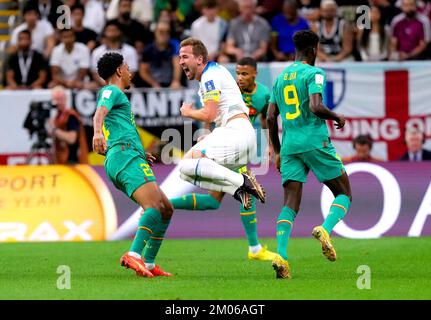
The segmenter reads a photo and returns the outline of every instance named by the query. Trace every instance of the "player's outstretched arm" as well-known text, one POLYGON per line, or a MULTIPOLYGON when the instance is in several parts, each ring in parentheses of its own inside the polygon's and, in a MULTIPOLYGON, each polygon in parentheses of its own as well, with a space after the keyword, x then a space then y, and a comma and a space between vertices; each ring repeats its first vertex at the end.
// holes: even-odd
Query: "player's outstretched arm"
POLYGON ((320 93, 315 93, 317 94, 311 94, 310 97, 310 111, 312 112, 318 117, 325 120, 332 120, 336 122, 336 129, 340 129, 344 126, 345 122, 344 116, 336 113, 332 111, 324 105, 322 101, 322 97, 320 93))
POLYGON ((278 132, 279 132, 278 125, 278 121, 277 121, 279 113, 279 110, 276 104, 272 103, 270 103, 268 109, 267 117, 266 120, 267 124, 267 128, 269 129, 269 139, 275 154, 275 163, 278 170, 280 170, 280 149, 281 149, 279 137, 278 132))
POLYGON ((93 150, 97 153, 105 156, 107 148, 107 144, 104 136, 102 126, 103 126, 103 122, 106 116, 109 112, 108 108, 107 108, 103 106, 102 107, 98 107, 95 114, 93 118, 93 126, 94 130, 93 141, 93 150))

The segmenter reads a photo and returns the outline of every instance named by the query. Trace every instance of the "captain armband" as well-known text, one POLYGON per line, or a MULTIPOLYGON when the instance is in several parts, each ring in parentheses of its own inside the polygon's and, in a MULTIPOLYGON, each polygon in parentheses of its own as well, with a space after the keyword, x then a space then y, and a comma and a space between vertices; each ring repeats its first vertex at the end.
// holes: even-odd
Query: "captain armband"
POLYGON ((219 102, 220 98, 220 91, 216 90, 211 90, 213 91, 208 91, 203 94, 203 102, 212 101, 219 102))

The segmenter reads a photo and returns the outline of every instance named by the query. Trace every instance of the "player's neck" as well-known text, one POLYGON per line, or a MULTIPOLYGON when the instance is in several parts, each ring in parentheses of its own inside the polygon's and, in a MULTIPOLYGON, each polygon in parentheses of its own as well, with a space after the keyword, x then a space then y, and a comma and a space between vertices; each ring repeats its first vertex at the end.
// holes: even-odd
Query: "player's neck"
POLYGON ((121 81, 121 79, 116 78, 112 78, 108 81, 108 85, 113 85, 117 87, 122 91, 125 91, 125 89, 121 81))
POLYGON ((197 71, 196 78, 197 81, 201 81, 202 76, 203 72, 208 64, 210 62, 207 62, 204 64, 200 67, 199 66, 197 71))
POLYGON ((249 94, 254 92, 257 86, 256 82, 253 82, 249 87, 242 90, 244 93, 248 93, 249 94))

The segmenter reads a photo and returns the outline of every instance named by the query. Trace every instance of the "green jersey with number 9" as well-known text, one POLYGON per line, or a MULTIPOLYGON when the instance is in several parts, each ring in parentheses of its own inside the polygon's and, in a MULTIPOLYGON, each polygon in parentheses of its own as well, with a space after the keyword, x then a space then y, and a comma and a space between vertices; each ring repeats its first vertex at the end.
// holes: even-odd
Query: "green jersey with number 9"
POLYGON ((283 71, 275 80, 269 103, 273 103, 277 105, 282 121, 282 138, 281 155, 285 155, 301 153, 325 147, 330 141, 325 121, 319 118, 311 112, 309 106, 310 100, 309 96, 313 94, 323 94, 326 80, 325 72, 321 69, 298 61, 296 61, 283 70, 283 71))

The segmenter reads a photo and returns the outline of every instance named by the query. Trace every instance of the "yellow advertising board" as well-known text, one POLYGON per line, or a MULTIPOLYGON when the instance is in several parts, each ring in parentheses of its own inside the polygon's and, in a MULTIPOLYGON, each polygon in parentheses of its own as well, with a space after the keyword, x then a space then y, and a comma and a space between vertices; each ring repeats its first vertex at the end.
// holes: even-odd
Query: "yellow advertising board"
POLYGON ((0 166, 0 242, 31 241, 79 241, 102 240, 106 239, 117 229, 117 217, 115 205, 110 192, 104 181, 90 166, 84 165, 69 166, 51 165, 49 166, 0 166))

